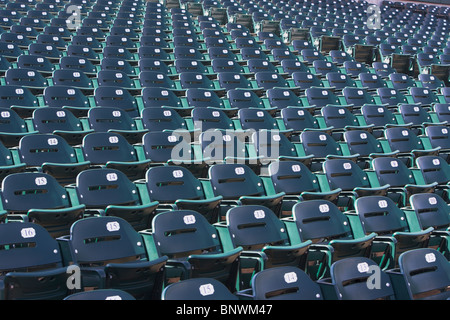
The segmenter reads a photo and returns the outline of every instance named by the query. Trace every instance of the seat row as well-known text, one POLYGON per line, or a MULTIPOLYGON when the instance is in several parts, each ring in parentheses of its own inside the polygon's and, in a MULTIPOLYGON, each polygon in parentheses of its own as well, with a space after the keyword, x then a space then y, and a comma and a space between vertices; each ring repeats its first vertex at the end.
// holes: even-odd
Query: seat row
MULTIPOLYGON (((151 107, 169 107, 175 109, 183 116, 189 115, 194 107, 211 107, 220 109, 230 114, 236 114, 239 109, 248 108, 246 101, 251 101, 251 106, 275 112, 281 109, 278 105, 298 107, 308 107, 314 109, 314 114, 322 108, 328 105, 333 105, 353 108, 358 114, 364 105, 385 105, 389 107, 396 107, 401 104, 416 104, 423 107, 433 108, 434 105, 450 104, 449 91, 447 87, 440 87, 437 92, 425 87, 410 87, 407 91, 391 88, 379 88, 372 90, 366 88, 350 87, 344 87, 340 93, 331 87, 320 87, 315 86, 310 74, 301 74, 306 78, 306 82, 298 82, 306 87, 303 92, 299 86, 290 86, 288 82, 276 73, 268 72, 260 72, 256 74, 259 82, 256 88, 240 88, 239 85, 228 90, 221 88, 216 88, 206 76, 196 73, 186 73, 186 88, 177 89, 159 82, 170 79, 157 72, 144 72, 153 75, 153 80, 148 81, 149 86, 142 89, 137 89, 138 93, 133 94, 135 89, 125 89, 115 86, 102 86, 95 89, 86 89, 68 84, 45 87, 43 93, 34 95, 30 89, 25 86, 11 85, 1 86, 0 92, 1 102, 0 107, 13 109, 23 118, 31 116, 34 110, 43 107, 51 107, 68 108, 76 117, 85 116, 92 107, 118 107, 133 117, 138 117, 144 108, 151 107), (280 101, 271 97, 283 95, 289 98, 289 101, 280 101)), ((231 74, 233 81, 241 83, 244 77, 236 78, 231 74)))
MULTIPOLYGON (((391 235, 377 236, 374 232, 362 238, 339 238, 334 234, 332 240, 323 241, 325 223, 311 220, 314 215, 327 216, 336 223, 334 228, 348 234, 345 215, 326 201, 307 201, 296 205, 294 220, 279 221, 270 210, 260 206, 237 206, 228 211, 226 224, 211 225, 195 211, 189 210, 166 211, 155 216, 151 229, 138 232, 120 217, 91 217, 78 220, 70 227, 70 235, 54 239, 40 224, 11 222, 0 224, 2 242, 7 248, 0 254, 0 268, 6 275, 1 281, 6 284, 1 299, 75 299, 105 293, 136 299, 184 299, 183 290, 192 291, 186 299, 208 299, 220 297, 225 300, 259 300, 282 299, 287 300, 362 299, 448 299, 449 263, 444 254, 433 248, 427 248, 433 227, 420 232, 398 231, 391 235), (310 233, 303 231, 303 236, 320 236, 322 243, 313 243, 309 240, 295 240, 290 223, 308 228, 310 233), (376 249, 386 252, 383 258, 396 257, 391 266, 382 269, 371 257, 371 252, 376 249), (307 261, 313 262, 318 259, 327 271, 321 275, 307 261), (382 279, 377 279, 375 291, 368 280, 374 269, 382 279), (425 268, 430 269, 430 264, 434 268, 425 274, 429 282, 422 281, 424 274, 419 277, 412 276, 425 268), (78 269, 79 278, 69 279, 70 273, 78 269), (417 286, 405 286, 408 281, 417 281, 417 286), (418 245, 411 247, 411 241, 419 241, 418 245), (210 264, 218 264, 219 269, 210 264)), ((367 197, 368 205, 378 204, 396 220, 403 214, 390 207, 382 197, 367 197)), ((369 220, 370 213, 366 212, 365 217, 369 220)))

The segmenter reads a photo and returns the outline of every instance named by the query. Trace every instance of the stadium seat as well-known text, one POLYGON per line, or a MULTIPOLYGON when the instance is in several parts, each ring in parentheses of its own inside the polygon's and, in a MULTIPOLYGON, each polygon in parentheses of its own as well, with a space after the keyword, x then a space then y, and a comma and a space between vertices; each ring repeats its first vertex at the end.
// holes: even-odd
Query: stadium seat
POLYGON ((423 87, 414 87, 410 88, 410 95, 412 99, 413 103, 418 103, 422 105, 423 106, 431 106, 436 103, 440 102, 436 94, 430 89, 423 87))
POLYGON ((77 175, 90 167, 90 163, 79 158, 74 148, 67 143, 62 136, 51 134, 35 134, 24 136, 19 142, 17 152, 21 162, 26 164, 28 170, 34 170, 46 173, 52 175, 62 185, 74 183, 77 175))
MULTIPOLYGON (((224 111, 216 108, 202 107, 197 107, 192 110, 191 114, 194 128, 198 129, 202 132, 209 130, 219 129, 224 130, 236 130, 235 126, 232 120, 226 115, 224 111)), ((173 117, 169 121, 174 121, 173 117)))
POLYGON ((142 109, 140 118, 142 123, 143 128, 149 131, 153 131, 178 130, 187 130, 187 125, 185 120, 180 114, 170 107, 148 107, 143 109, 142 109))
POLYGON ((86 206, 86 212, 91 215, 96 216, 116 216, 120 217, 128 222, 138 231, 150 228, 152 219, 155 214, 158 203, 154 202, 144 203, 136 187, 123 172, 115 169, 101 168, 96 168, 85 170, 78 175, 76 182, 72 185, 67 187, 69 191, 71 198, 86 206))
POLYGON ((52 74, 56 70, 56 66, 50 61, 50 59, 43 56, 37 55, 29 55, 21 54, 17 59, 17 66, 20 68, 29 68, 41 73, 42 74, 47 76, 52 74))
POLYGON ((377 181, 373 181, 367 171, 365 171, 353 161, 342 159, 327 159, 323 164, 323 173, 331 189, 342 189, 340 196, 342 198, 346 196, 348 202, 345 206, 339 205, 342 207, 353 208, 355 200, 360 197, 375 195, 386 195, 389 185, 378 185, 377 181))
POLYGON ((354 79, 348 75, 340 72, 328 72, 326 75, 326 79, 328 83, 329 86, 334 88, 337 90, 341 90, 345 88, 346 87, 356 87, 357 85, 354 79))
POLYGON ((138 108, 138 103, 135 96, 134 96, 126 89, 119 88, 112 86, 102 86, 96 88, 94 92, 94 99, 96 107, 112 107, 119 108, 124 111, 128 113, 130 117, 136 117, 139 115, 138 108))
POLYGON ((214 195, 223 197, 226 202, 227 206, 232 206, 236 204, 256 204, 263 205, 271 209, 278 216, 280 217, 282 200, 285 194, 282 192, 269 195, 262 182, 261 178, 247 165, 238 163, 225 163, 223 164, 215 164, 209 168, 208 176, 214 195))
POLYGON ((306 300, 310 301, 315 300, 319 301, 323 299, 323 295, 319 285, 310 278, 308 274, 298 268, 286 266, 288 267, 280 267, 263 270, 254 275, 252 282, 252 287, 248 289, 239 291, 237 294, 241 300, 267 301, 272 300, 306 300))
POLYGON ((291 245, 283 223, 271 210, 266 207, 258 205, 246 205, 231 208, 226 215, 226 222, 221 223, 216 225, 224 245, 234 248, 241 247, 245 250, 241 253, 240 284, 241 289, 249 287, 254 273, 266 269, 284 266, 293 266, 305 270, 306 266, 306 257, 311 240, 295 245, 291 245))
POLYGON ((172 165, 170 166, 156 166, 149 169, 146 174, 145 181, 148 192, 148 196, 151 201, 156 201, 169 208, 183 210, 195 210, 204 216, 208 222, 212 224, 218 222, 220 218, 219 211, 219 207, 223 198, 220 196, 213 196, 208 185, 194 176, 189 170, 181 166, 172 165))
POLYGON ((329 201, 317 199, 299 202, 293 206, 292 216, 289 220, 285 219, 288 231, 290 235, 299 234, 299 238, 303 241, 309 240, 313 241, 309 250, 307 266, 307 272, 314 281, 329 276, 330 267, 335 261, 353 256, 358 256, 369 257, 376 234, 372 233, 367 235, 360 233, 361 229, 360 225, 355 224, 351 226, 349 219, 336 205, 329 201), (316 264, 317 260, 321 263, 316 264))
POLYGON ((78 118, 74 116, 72 112, 66 109, 55 107, 46 107, 44 108, 38 108, 33 111, 32 116, 32 121, 34 129, 38 132, 44 134, 51 133, 62 136, 71 146, 81 144, 83 136, 93 131, 84 127, 83 123, 78 118))
POLYGON ((364 257, 350 257, 352 258, 342 259, 333 263, 330 272, 330 278, 319 280, 318 283, 326 300, 396 300, 393 286, 389 276, 385 271, 380 270, 378 265, 372 260, 364 257), (380 277, 375 281, 370 278, 375 271, 380 277))
POLYGON ((117 289, 125 291, 132 295, 137 299, 155 299, 161 295, 163 284, 165 267, 167 260, 167 256, 152 257, 148 255, 143 237, 127 222, 119 217, 90 217, 80 220, 71 227, 70 235, 58 238, 58 242, 63 249, 65 261, 74 263, 80 266, 83 288, 106 289, 117 289))
POLYGON ((174 300, 178 301, 183 300, 187 301, 192 300, 200 301, 211 300, 222 300, 227 301, 238 300, 238 297, 234 294, 221 282, 213 278, 190 278, 192 279, 187 279, 170 284, 166 287, 164 289, 162 293, 161 300, 174 300))
POLYGON ((389 272, 395 291, 396 297, 401 300, 448 300, 450 291, 446 290, 450 281, 449 261, 440 253, 433 249, 422 248, 424 249, 413 250, 403 253, 399 258, 399 267, 389 272))
POLYGON ((430 148, 424 145, 424 141, 408 127, 395 126, 393 127, 389 127, 385 129, 385 137, 392 151, 398 151, 397 156, 409 166, 413 160, 413 158, 418 157, 422 155, 437 155, 441 148, 439 147, 434 148, 430 148))
POLYGON ((100 69, 99 66, 89 59, 90 58, 76 56, 75 54, 71 56, 63 56, 60 60, 59 65, 60 69, 64 69, 79 70, 83 72, 90 77, 96 77, 97 73, 100 69))
POLYGON ((250 90, 246 88, 238 89, 231 89, 227 91, 226 97, 231 108, 238 111, 242 109, 252 109, 259 110, 263 111, 264 109, 272 115, 276 110, 275 108, 265 103, 265 100, 261 97, 259 97, 256 91, 250 90))
POLYGON ((403 90, 407 92, 409 92, 409 88, 413 87, 417 85, 413 78, 410 76, 406 74, 402 73, 393 73, 389 74, 389 79, 391 83, 393 88, 399 90, 403 90))
POLYGON ((379 241, 373 251, 385 251, 381 259, 379 255, 373 257, 383 269, 390 269, 397 266, 399 255, 403 252, 419 248, 427 247, 433 228, 429 227, 423 230, 415 215, 407 216, 405 212, 401 210, 393 200, 385 196, 370 196, 358 198, 355 203, 355 210, 361 221, 364 229, 366 233, 376 233, 379 241), (378 247, 387 246, 385 250, 378 247))
POLYGON ((141 142, 143 135, 148 131, 144 129, 138 129, 138 125, 134 119, 129 114, 119 107, 95 107, 88 110, 87 119, 89 124, 89 128, 96 132, 110 132, 120 134, 126 138, 129 143, 134 144, 141 142))
POLYGON ((145 172, 148 168, 150 164, 150 160, 146 159, 140 159, 135 148, 127 141, 125 137, 117 133, 103 132, 93 132, 88 134, 83 138, 82 145, 77 148, 82 155, 85 161, 89 161, 92 166, 97 166, 117 169, 126 173, 129 178, 133 180, 143 178, 145 172))
POLYGON ((372 160, 372 167, 374 170, 381 185, 389 184, 390 186, 389 190, 391 193, 393 200, 400 205, 405 206, 408 204, 409 198, 412 194, 431 192, 436 188, 437 184, 436 182, 429 184, 424 184, 423 179, 420 175, 408 168, 404 162, 397 158, 387 156, 389 157, 377 157, 372 160))
POLYGON ((300 135, 300 141, 303 147, 305 155, 313 158, 311 165, 311 169, 313 172, 322 170, 322 164, 325 159, 331 157, 342 157, 346 158, 349 157, 353 159, 358 155, 346 155, 344 154, 340 144, 331 136, 331 132, 324 131, 320 130, 304 130, 300 135))
POLYGON ((6 85, 10 85, 21 86, 28 88, 32 94, 36 95, 41 94, 45 87, 49 85, 49 79, 45 78, 42 74, 32 69, 24 68, 18 69, 12 69, 6 70, 5 75, 5 79, 6 85))
POLYGON ((9 221, 29 221, 44 226, 53 237, 57 237, 67 235, 73 222, 83 217, 85 209, 85 205, 75 205, 71 203, 66 190, 58 183, 56 179, 46 173, 28 172, 9 174, 2 182, 2 187, 3 209, 7 211, 9 216, 9 221))
POLYGON ((20 116, 28 111, 32 111, 41 105, 38 96, 35 96, 26 86, 6 85, 2 85, 0 91, 0 108, 14 109, 20 116))
POLYGON ((50 107, 68 108, 75 116, 79 116, 86 115, 88 110, 91 106, 90 102, 87 96, 83 94, 82 90, 75 87, 69 86, 53 85, 55 86, 46 87, 44 90, 43 97, 46 104, 50 107))
POLYGON ((233 293, 237 290, 237 278, 241 252, 243 248, 237 248, 230 251, 224 251, 221 245, 218 233, 215 227, 208 222, 205 217, 196 211, 186 210, 175 210, 173 211, 164 211, 155 216, 151 230, 141 232, 146 242, 153 242, 159 256, 168 256, 166 267, 166 283, 171 280, 175 282, 193 278, 213 278, 221 282, 233 293))
MULTIPOLYGON (((187 113, 189 114, 192 109, 183 103, 179 96, 177 96, 176 92, 166 88, 162 87, 147 87, 142 90, 142 95, 143 107, 145 108, 152 107, 150 108, 169 107, 174 110, 183 114, 187 113)), ((187 97, 185 98, 188 99, 190 89, 186 93, 187 97)))
POLYGON ((38 133, 31 127, 29 127, 28 123, 17 114, 13 109, 7 108, 0 108, 0 119, 2 120, 0 123, 0 139, 4 146, 8 148, 15 147, 19 145, 19 141, 23 136, 38 133))
POLYGON ((45 228, 37 224, 29 222, 22 223, 8 223, 0 225, 1 234, 0 238, 1 244, 10 248, 1 252, 1 261, 0 268, 5 274, 1 281, 4 288, 1 293, 1 300, 61 300, 72 292, 67 288, 67 282, 70 275, 65 271, 68 269, 64 266, 61 252, 57 242, 48 232, 45 228), (18 244, 15 246, 11 246, 12 243, 18 244))
POLYGON ((436 194, 424 193, 411 195, 411 208, 408 209, 414 210, 423 228, 431 227, 434 229, 431 235, 428 246, 441 252, 448 260, 449 254, 449 228, 450 224, 448 216, 448 204, 442 197, 436 194))
POLYGON ((71 294, 65 297, 64 300, 71 301, 76 301, 80 300, 85 301, 89 301, 112 300, 136 300, 132 295, 125 291, 117 289, 98 289, 96 290, 88 291, 84 291, 76 293, 71 294))

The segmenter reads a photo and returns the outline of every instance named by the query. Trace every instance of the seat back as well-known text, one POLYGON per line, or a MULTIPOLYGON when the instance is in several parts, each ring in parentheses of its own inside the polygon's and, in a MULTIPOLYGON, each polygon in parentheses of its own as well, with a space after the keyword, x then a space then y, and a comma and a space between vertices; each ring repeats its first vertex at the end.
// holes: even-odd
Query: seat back
POLYGON ((348 258, 339 260, 334 263, 331 268, 330 273, 335 286, 338 299, 345 300, 376 300, 385 299, 389 300, 394 299, 394 291, 389 277, 385 272, 380 270, 380 278, 377 280, 381 287, 370 288, 369 284, 371 279, 369 279, 373 271, 370 270, 380 268, 374 261, 365 257, 350 257, 348 258))
POLYGON ((385 136, 390 146, 391 150, 397 150, 401 152, 409 152, 412 150, 418 149, 420 150, 424 148, 422 143, 420 139, 412 130, 408 128, 396 127, 390 127, 385 129, 385 136))
POLYGON ((288 195, 299 195, 304 191, 311 192, 320 191, 320 186, 317 177, 303 163, 294 161, 279 161, 273 162, 269 165, 269 174, 273 183, 276 192, 284 192, 288 195))
POLYGON ((95 105, 98 107, 112 107, 119 108, 129 113, 131 117, 135 117, 138 115, 137 106, 137 102, 134 96, 127 89, 114 87, 103 86, 96 88, 94 93, 95 105))
POLYGON ((274 88, 266 90, 267 97, 271 106, 281 110, 288 107, 297 107, 302 106, 302 101, 292 90, 279 88, 274 88))
POLYGON ((267 111, 255 108, 246 108, 238 110, 238 115, 242 129, 247 130, 251 129, 256 130, 269 130, 278 129, 278 125, 276 121, 267 111))
POLYGON ((169 89, 176 89, 176 87, 175 83, 167 74, 157 71, 142 71, 139 75, 139 79, 140 83, 143 88, 154 87, 164 88, 169 89))
POLYGON ((371 186, 365 173, 356 163, 350 160, 340 159, 327 159, 323 164, 323 170, 330 186, 333 189, 339 188, 345 191, 350 191, 357 187, 362 187, 366 188, 371 186))
POLYGON ((154 108, 151 107, 142 109, 141 113, 141 117, 142 123, 144 128, 150 131, 161 131, 168 130, 187 129, 186 124, 184 120, 176 111, 169 107, 154 108))
POLYGON ((306 89, 305 93, 308 101, 310 105, 313 105, 319 108, 328 105, 340 105, 340 102, 338 97, 330 90, 324 88, 312 87, 311 87, 306 89))
POLYGON ((430 143, 433 148, 440 147, 443 149, 447 149, 450 148, 450 132, 447 127, 438 125, 436 126, 427 126, 425 129, 425 134, 428 138, 430 142, 430 143))
POLYGON ((2 246, 8 246, 10 250, 1 250, 1 258, 0 268, 1 272, 18 271, 35 271, 43 267, 62 267, 62 257, 56 240, 42 226, 28 222, 20 223, 0 224, 1 235, 0 242, 2 246), (14 247, 10 244, 16 244, 14 247))
POLYGON ((263 71, 255 73, 255 79, 258 86, 266 90, 272 88, 276 87, 280 87, 284 88, 289 87, 289 86, 286 80, 280 75, 276 72, 266 72, 263 71))
POLYGON ((74 149, 67 143, 65 139, 57 135, 49 134, 35 134, 22 137, 19 143, 19 147, 18 149, 21 160, 21 162, 25 163, 29 166, 41 166, 44 162, 61 163, 77 163, 77 158, 74 149))
POLYGON ((348 109, 344 107, 332 106, 328 105, 321 108, 321 114, 328 128, 329 127, 333 127, 337 129, 341 128, 341 129, 347 126, 358 126, 359 124, 357 117, 348 109))
POLYGON ((435 93, 431 89, 422 87, 414 87, 410 88, 410 93, 414 103, 419 103, 427 105, 429 105, 440 102, 439 99, 435 93))
POLYGON ((192 253, 201 253, 205 251, 214 252, 221 252, 220 241, 216 229, 207 221, 205 217, 195 211, 187 210, 176 210, 172 211, 165 211, 155 216, 152 222, 153 237, 157 245, 157 249, 160 255, 166 255, 170 258, 185 257, 192 253))
POLYGON ((325 157, 328 155, 342 155, 342 150, 338 144, 330 135, 325 132, 315 131, 310 131, 304 130, 300 136, 300 140, 304 149, 306 155, 313 155, 316 157, 325 157))
POLYGON ((403 187, 408 184, 414 184, 414 179, 412 174, 410 170, 405 163, 398 159, 391 157, 381 157, 372 159, 372 166, 375 171, 377 178, 381 185, 389 184, 392 187, 403 187))
POLYGON ((213 188, 214 194, 223 196, 224 199, 236 199, 244 195, 258 196, 265 195, 265 191, 260 178, 247 166, 243 164, 234 164, 230 163, 228 164, 216 164, 209 168, 209 179, 213 188))
POLYGON ((380 105, 376 105, 366 104, 361 107, 361 112, 367 125, 371 125, 378 126, 383 126, 387 124, 396 124, 396 119, 393 113, 386 106, 380 105))
POLYGON ((187 139, 186 135, 188 135, 187 131, 178 133, 169 131, 156 131, 154 132, 149 132, 144 135, 142 140, 145 157, 155 162, 165 162, 169 160, 179 161, 188 160, 188 161, 192 159, 192 152, 190 144, 190 135, 187 139))
POLYGON ((428 184, 436 182, 439 184, 447 184, 450 178, 450 168, 448 164, 442 157, 438 156, 421 156, 416 159, 417 168, 418 166, 426 183, 428 184))
POLYGON ((81 203, 86 205, 87 208, 104 208, 109 205, 135 205, 139 203, 139 198, 136 187, 123 172, 115 169, 100 168, 98 169, 91 169, 82 171, 77 177, 76 184, 76 189, 78 197, 81 203))
POLYGON ((399 263, 400 269, 404 276, 405 280, 409 284, 408 289, 411 299, 449 299, 449 294, 447 288, 450 284, 450 265, 447 259, 439 252, 433 249, 425 248, 415 250, 411 250, 404 253, 399 257, 399 263))
POLYGON ((134 121, 127 112, 124 112, 124 110, 118 107, 97 107, 91 108, 88 112, 88 120, 90 128, 97 132, 106 132, 111 129, 122 130, 136 130, 136 125, 134 121))
POLYGON ((101 70, 100 72, 99 70, 97 77, 98 85, 101 86, 106 86, 124 88, 135 88, 135 84, 134 83, 129 76, 124 73, 119 71, 107 70, 101 70))
POLYGON ((53 85, 57 85, 66 86, 76 87, 86 89, 93 89, 94 85, 90 78, 89 79, 83 71, 75 70, 77 71, 66 69, 58 69, 53 72, 53 85))
POLYGON ((5 275, 2 281, 5 289, 1 297, 6 300, 58 300, 62 299, 69 294, 67 283, 69 275, 63 267, 62 259, 59 246, 56 241, 44 228, 37 224, 25 222, 26 223, 13 223, 3 224, 0 226, 1 234, 0 240, 1 246, 9 249, 1 250, 1 260, 0 269, 5 275))
POLYGON ((73 115, 73 113, 68 110, 65 110, 61 108, 53 107, 48 107, 44 108, 38 108, 33 111, 32 119, 35 130, 39 131, 41 133, 51 133, 56 130, 73 131, 81 131, 83 128, 81 123, 79 119, 73 115))
POLYGON ((56 85, 54 86, 46 87, 44 90, 44 99, 46 104, 51 107, 60 107, 60 108, 69 106, 71 107, 90 108, 90 103, 88 97, 84 95, 80 89, 75 87, 69 86, 56 85))
POLYGON ((24 133, 28 132, 26 123, 13 109, 9 109, 9 107, 0 107, 0 117, 1 121, 0 124, 0 128, 1 132, 16 133, 24 133))
POLYGON ((250 81, 240 73, 236 72, 222 72, 218 74, 218 83, 220 87, 228 91, 229 93, 229 90, 236 89, 242 90, 243 89, 252 89, 252 85, 250 81))
POLYGON ((325 239, 330 240, 334 239, 351 237, 351 229, 345 215, 340 211, 336 205, 327 200, 310 200, 296 203, 292 209, 294 219, 301 233, 301 238, 304 240, 321 240, 325 239))
POLYGON ((223 100, 219 97, 215 91, 203 88, 191 88, 186 90, 186 99, 189 106, 194 107, 207 107, 224 108, 224 104, 223 100))
POLYGON ((25 172, 23 173, 17 173, 8 175, 2 182, 2 189, 3 207, 10 212, 23 213, 31 209, 52 209, 69 207, 70 205, 66 190, 58 183, 56 179, 49 175, 44 173, 25 172))
POLYGON ((319 126, 317 119, 306 109, 299 107, 288 107, 281 109, 281 117, 286 128, 301 132, 305 129, 309 128, 313 129, 316 128, 316 130, 319 126))
POLYGON ((28 88, 24 86, 8 85, 2 85, 0 88, 0 108, 9 108, 12 106, 22 106, 35 107, 39 106, 39 102, 36 96, 34 96, 28 88))
POLYGON ((125 137, 119 134, 115 134, 106 132, 93 132, 88 134, 83 138, 82 147, 84 157, 86 161, 89 161, 93 164, 105 164, 109 161, 136 161, 136 152, 132 145, 129 144, 125 137))
POLYGON ((312 73, 308 71, 297 71, 292 73, 292 78, 294 82, 295 86, 299 87, 301 89, 305 89, 303 90, 313 87, 324 87, 324 85, 319 76, 312 73))
POLYGON ((245 250, 261 250, 264 246, 271 245, 289 245, 288 237, 284 225, 281 220, 277 217, 273 211, 266 207, 257 205, 248 205, 244 206, 239 206, 231 208, 227 213, 226 217, 228 230, 232 236, 232 240, 235 247, 241 246, 245 250))
POLYGON ((73 252, 73 256, 74 262, 82 266, 105 264, 112 260, 118 261, 122 259, 130 261, 148 260, 145 248, 142 244, 143 243, 142 236, 127 222, 119 217, 110 217, 104 216, 102 217, 92 217, 79 220, 72 225, 70 232, 70 245, 73 252))
POLYGON ((147 87, 142 90, 142 98, 145 108, 151 107, 158 108, 163 106, 175 108, 182 107, 182 103, 179 97, 177 97, 175 93, 171 90, 167 88, 159 87, 147 87))
POLYGON ((399 107, 399 111, 403 119, 404 123, 411 123, 414 125, 423 125, 423 123, 428 122, 428 123, 432 122, 431 115, 423 108, 415 104, 401 104, 399 107))
POLYGON ((222 110, 213 108, 201 107, 197 107, 192 110, 192 119, 194 123, 194 128, 201 128, 202 133, 203 132, 211 129, 234 130, 234 125, 232 121, 222 110))
POLYGON ((343 73, 337 72, 329 72, 325 75, 329 85, 338 89, 342 89, 346 87, 356 87, 356 82, 348 75, 343 73))
POLYGON ((352 104, 357 107, 361 107, 365 104, 375 104, 375 101, 373 97, 363 88, 353 88, 347 87, 342 90, 342 92, 348 104, 352 104))
POLYGON ((264 106, 261 98, 254 92, 250 90, 244 90, 247 88, 237 89, 239 88, 234 88, 227 91, 227 97, 231 107, 239 109, 248 108, 263 108, 264 106))
POLYGON ((32 69, 26 68, 22 69, 10 69, 6 71, 5 75, 6 85, 13 85, 38 88, 41 87, 47 87, 48 83, 47 79, 40 73, 32 69))
POLYGON ((344 140, 347 144, 348 147, 351 154, 358 154, 363 157, 366 157, 373 153, 384 153, 383 149, 380 142, 370 133, 366 131, 362 130, 351 130, 344 132, 344 140))
POLYGON ((221 282, 213 278, 191 278, 193 279, 188 279, 168 285, 164 290, 161 297, 162 300, 228 300, 238 300, 237 296, 233 295, 227 287, 221 282))
POLYGON ((85 57, 73 56, 65 56, 60 59, 60 69, 65 69, 78 70, 82 71, 86 74, 92 75, 97 74, 97 70, 96 65, 93 64, 89 59, 85 57))
POLYGON ((398 231, 402 232, 404 231, 408 231, 408 226, 404 212, 399 208, 393 200, 385 196, 367 196, 365 197, 361 197, 356 200, 355 205, 356 211, 363 224, 364 230, 367 232, 374 232, 380 235, 387 234, 391 234, 398 231))
POLYGON ((410 200, 411 206, 415 211, 422 226, 424 228, 432 227, 438 230, 441 229, 447 229, 450 224, 450 210, 448 205, 443 198, 436 194, 426 193, 419 193, 411 196, 410 200))

